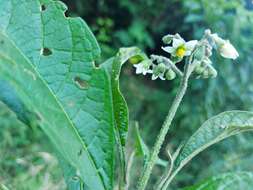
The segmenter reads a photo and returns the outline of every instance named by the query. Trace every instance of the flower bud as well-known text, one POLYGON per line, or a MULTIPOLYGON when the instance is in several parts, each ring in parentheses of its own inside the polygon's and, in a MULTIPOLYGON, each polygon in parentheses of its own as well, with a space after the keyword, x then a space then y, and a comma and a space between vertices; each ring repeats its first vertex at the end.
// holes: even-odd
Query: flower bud
POLYGON ((201 65, 199 65, 195 67, 194 72, 199 75, 200 75, 204 72, 205 68, 201 65))
POLYGON ((166 70, 166 66, 162 63, 161 63, 157 65, 153 65, 153 69, 152 74, 153 72, 152 79, 152 80, 156 80, 158 77, 162 80, 166 80, 164 78, 164 74, 166 70))
POLYGON ((207 57, 205 57, 202 62, 203 66, 208 66, 212 64, 212 61, 207 57))
POLYGON ((205 46, 201 45, 203 46, 198 47, 194 54, 194 58, 199 61, 203 60, 203 59, 205 56, 205 46))
POLYGON ((203 73, 202 72, 202 77, 205 78, 209 78, 209 73, 208 69, 205 69, 203 73))
POLYGON ((170 69, 166 72, 165 77, 167 80, 172 80, 176 78, 176 73, 171 69, 170 69))
POLYGON ((238 58, 239 56, 239 54, 235 48, 230 42, 229 40, 224 40, 221 38, 216 34, 212 34, 211 36, 216 45, 218 50, 222 57, 223 56, 225 58, 232 59, 234 60, 238 58))
POLYGON ((222 46, 225 42, 225 40, 224 40, 217 35, 219 34, 214 33, 216 34, 211 34, 210 36, 212 40, 213 40, 215 44, 218 48, 222 46))
POLYGON ((143 57, 142 57, 138 55, 131 57, 129 60, 130 63, 133 64, 137 64, 141 62, 142 60, 143 62, 143 57))
POLYGON ((239 56, 239 54, 232 44, 227 40, 221 47, 220 45, 219 51, 221 55, 225 58, 232 59, 234 60, 238 58, 239 56))
POLYGON ((213 49, 211 45, 209 43, 206 47, 205 52, 206 57, 208 57, 212 56, 212 49, 213 49))
POLYGON ((169 35, 164 36, 162 39, 162 40, 164 44, 170 44, 172 41, 175 35, 167 34, 169 35))

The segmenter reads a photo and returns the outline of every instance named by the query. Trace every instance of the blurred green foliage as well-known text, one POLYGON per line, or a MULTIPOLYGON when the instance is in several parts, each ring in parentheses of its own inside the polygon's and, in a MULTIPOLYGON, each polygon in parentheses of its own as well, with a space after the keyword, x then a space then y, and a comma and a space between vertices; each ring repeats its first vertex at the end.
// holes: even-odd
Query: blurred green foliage
MULTIPOLYGON (((174 151, 182 140, 188 137, 209 117, 223 111, 234 109, 253 110, 253 19, 252 2, 247 0, 162 0, 138 0, 134 1, 126 0, 63 0, 69 6, 69 10, 66 14, 70 16, 80 16, 84 18, 95 34, 101 46, 103 53, 101 61, 115 54, 120 46, 138 46, 150 53, 161 53, 161 37, 168 33, 179 33, 188 40, 200 37, 205 29, 209 28, 213 31, 230 40, 240 52, 240 58, 233 63, 229 61, 219 58, 212 60, 219 73, 217 79, 203 80, 193 79, 190 87, 182 106, 179 110, 171 131, 167 138, 168 146, 174 151)), ((64 189, 61 173, 57 166, 57 162, 51 154, 45 152, 52 152, 44 136, 38 128, 28 128, 22 124, 1 103, 0 108, 0 125, 1 129, 0 138, 0 182, 11 188, 19 190, 50 189, 64 189)), ((121 83, 121 87, 126 97, 129 106, 131 120, 136 120, 140 122, 141 133, 147 143, 151 147, 163 121, 179 84, 178 79, 172 82, 156 81, 151 81, 149 77, 135 76, 133 67, 129 65, 124 68, 121 83)), ((253 146, 251 142, 253 138, 251 134, 235 137, 205 151, 184 170, 173 184, 172 189, 189 185, 201 179, 212 175, 218 172, 225 172, 235 170, 253 170, 252 162, 253 158, 251 153, 253 146)), ((154 171, 157 175, 162 171, 158 166, 154 171)), ((160 154, 162 158, 166 158, 164 154, 160 154)), ((151 184, 157 179, 153 178, 151 184)))
POLYGON ((6 185, 9 189, 26 190, 42 189, 44 190, 51 189, 58 190, 63 190, 65 187, 64 181, 62 177, 61 171, 58 165, 56 158, 48 152, 51 152, 51 149, 48 145, 48 140, 42 133, 39 128, 31 128, 26 126, 18 121, 14 114, 4 105, 0 102, 0 117, 1 119, 0 124, 1 128, 0 139, 0 182, 6 185))

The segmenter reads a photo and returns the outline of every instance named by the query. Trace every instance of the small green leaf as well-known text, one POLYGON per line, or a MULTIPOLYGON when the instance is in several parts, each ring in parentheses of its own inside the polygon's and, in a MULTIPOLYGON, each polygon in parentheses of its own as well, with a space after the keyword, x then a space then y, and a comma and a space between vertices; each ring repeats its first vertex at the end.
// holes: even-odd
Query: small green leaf
POLYGON ((126 141, 128 133, 129 117, 129 113, 126 101, 120 90, 119 81, 122 65, 132 58, 136 58, 137 56, 139 60, 149 59, 148 58, 139 48, 133 47, 129 47, 131 48, 121 48, 116 56, 108 60, 101 65, 106 70, 108 75, 111 79, 110 81, 112 98, 113 112, 115 128, 116 136, 119 152, 121 172, 124 179, 122 180, 126 181, 126 166, 125 149, 126 141))
POLYGON ((234 173, 228 173, 216 176, 208 179, 201 182, 196 185, 182 189, 183 190, 229 190, 252 190, 253 184, 253 173, 249 172, 236 172, 234 173))
POLYGON ((136 138, 135 145, 135 152, 137 156, 141 156, 144 157, 145 160, 149 157, 150 153, 149 149, 145 143, 140 135, 138 123, 136 123, 135 128, 135 140, 136 138))
POLYGON ((194 157, 202 151, 214 144, 219 142, 224 139, 242 132, 253 130, 253 112, 239 111, 228 111, 213 117, 205 122, 189 139, 184 145, 181 150, 175 162, 175 169, 179 170, 185 165, 194 157))
POLYGON ((121 69, 124 63, 125 63, 130 59, 138 56, 140 60, 148 59, 146 55, 138 48, 134 47, 129 47, 131 48, 121 48, 119 52, 113 61, 112 66, 111 78, 112 86, 113 105, 114 111, 114 117, 116 124, 116 126, 119 131, 120 139, 122 146, 125 146, 128 130, 129 115, 128 110, 127 104, 120 90, 119 84, 119 80, 121 69))

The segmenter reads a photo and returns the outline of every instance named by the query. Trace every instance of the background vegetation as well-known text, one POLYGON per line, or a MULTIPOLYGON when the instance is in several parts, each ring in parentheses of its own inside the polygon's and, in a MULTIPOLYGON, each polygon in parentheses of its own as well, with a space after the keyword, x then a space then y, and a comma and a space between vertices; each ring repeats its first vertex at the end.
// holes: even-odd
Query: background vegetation
MULTIPOLYGON (((179 111, 168 138, 170 150, 175 150, 182 140, 191 135, 207 118, 220 112, 233 109, 248 110, 253 110, 253 9, 252 0, 138 0, 134 1, 126 0, 64 0, 70 9, 66 14, 70 16, 81 16, 88 24, 95 34, 101 46, 103 53, 101 61, 115 54, 120 46, 139 46, 148 53, 161 53, 161 37, 166 34, 178 32, 188 40, 200 37, 206 27, 218 33, 223 37, 229 38, 240 52, 240 58, 233 62, 218 58, 213 60, 219 73, 218 77, 213 80, 193 80, 182 106, 179 111)), ((11 189, 24 190, 32 190, 36 189, 47 190, 61 190, 65 187, 57 161, 51 153, 51 148, 48 144, 46 138, 38 128, 28 128, 18 121, 15 117, 4 105, 0 104, 1 129, 0 136, 0 181, 11 189)), ((147 144, 151 147, 167 112, 170 102, 175 95, 179 80, 171 82, 153 81, 139 75, 135 75, 134 69, 129 65, 124 68, 121 82, 121 86, 129 105, 131 121, 140 121, 141 133, 147 144)), ((252 171, 253 152, 252 134, 237 136, 205 151, 187 167, 183 171, 173 184, 173 189, 182 187, 219 172, 247 170, 252 171)), ((157 167, 155 171, 158 175, 161 171, 161 168, 157 167)), ((133 171, 132 176, 136 176, 136 171, 133 171)), ((160 156, 166 158, 165 154, 160 156)), ((155 182, 153 178, 150 183, 155 182)))

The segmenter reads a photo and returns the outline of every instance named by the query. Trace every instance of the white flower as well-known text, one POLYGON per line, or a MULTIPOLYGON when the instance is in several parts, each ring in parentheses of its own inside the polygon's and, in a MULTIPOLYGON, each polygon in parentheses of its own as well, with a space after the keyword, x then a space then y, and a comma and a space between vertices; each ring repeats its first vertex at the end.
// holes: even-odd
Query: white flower
POLYGON ((163 50, 171 54, 172 56, 182 58, 185 56, 187 56, 191 55, 192 52, 196 45, 198 41, 196 40, 192 40, 188 42, 186 42, 183 38, 179 37, 180 38, 173 38, 173 41, 172 46, 162 47, 163 50))
POLYGON ((232 59, 234 60, 238 58, 239 56, 239 54, 235 48, 230 42, 229 40, 224 40, 221 38, 216 34, 212 34, 211 37, 215 43, 220 54, 225 58, 232 59))
POLYGON ((136 68, 136 74, 141 74, 146 75, 148 73, 152 73, 152 70, 150 70, 150 65, 151 67, 152 63, 150 60, 145 60, 139 63, 140 64, 136 64, 132 65, 136 68))
POLYGON ((219 51, 222 57, 223 56, 225 58, 232 59, 234 60, 238 58, 239 56, 239 54, 235 48, 230 42, 228 39, 219 49, 219 51))
POLYGON ((158 78, 162 79, 160 80, 165 80, 164 75, 166 70, 166 66, 162 63, 161 63, 157 65, 153 65, 152 78, 152 80, 156 80, 158 78))

